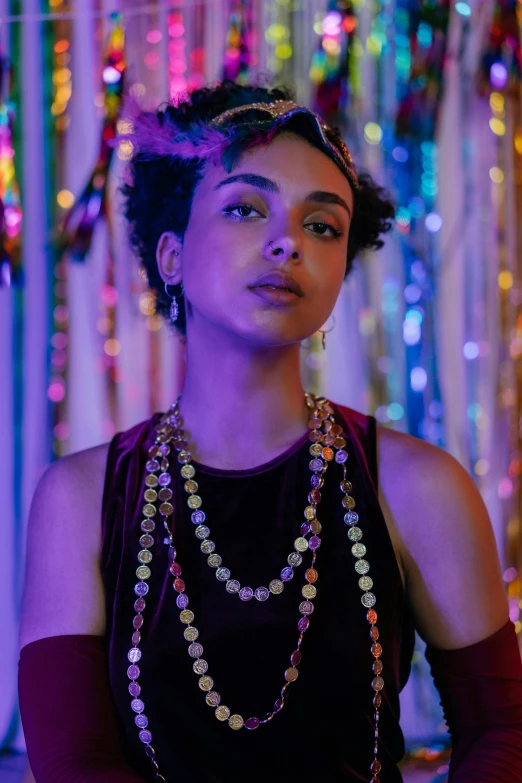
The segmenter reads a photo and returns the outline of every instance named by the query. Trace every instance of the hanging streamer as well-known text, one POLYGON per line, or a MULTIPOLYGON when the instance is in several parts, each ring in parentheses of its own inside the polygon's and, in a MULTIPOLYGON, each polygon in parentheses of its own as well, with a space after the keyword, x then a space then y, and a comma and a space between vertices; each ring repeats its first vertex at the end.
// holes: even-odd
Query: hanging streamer
POLYGON ((229 15, 229 26, 226 36, 223 64, 223 79, 231 79, 240 84, 249 84, 251 75, 251 67, 256 61, 251 50, 253 35, 253 5, 247 0, 231 0, 231 7, 229 15))
MULTIPOLYGON (((318 41, 310 63, 309 78, 312 86, 311 109, 324 118, 326 123, 342 132, 347 130, 350 99, 349 47, 353 41, 353 35, 357 22, 351 3, 343 0, 329 0, 328 7, 321 20, 317 20, 314 30, 318 36, 318 41)), ((333 316, 304 344, 305 354, 302 358, 307 386, 316 394, 320 393, 325 355, 326 334, 334 328, 333 316)))
MULTIPOLYGON (((111 18, 113 26, 108 42, 103 73, 105 117, 103 123, 99 156, 91 176, 84 190, 59 226, 58 245, 62 255, 66 255, 73 261, 83 262, 90 248, 95 224, 100 216, 107 217, 106 189, 110 164, 114 150, 106 143, 116 137, 116 127, 122 100, 124 79, 126 64, 124 56, 124 32, 120 15, 112 13, 111 18)), ((120 156, 125 154, 124 150, 120 151, 120 156)))
MULTIPOLYGON (((440 446, 444 444, 441 398, 438 380, 435 339, 435 275, 438 255, 437 234, 443 221, 435 209, 438 187, 438 152, 435 140, 436 121, 443 94, 443 71, 449 20, 449 3, 445 0, 434 3, 424 2, 412 5, 404 0, 399 0, 394 14, 396 51, 395 62, 398 107, 394 127, 388 137, 385 152, 386 166, 394 183, 398 205, 396 226, 403 254, 404 290, 395 294, 402 294, 406 306, 403 325, 403 337, 406 366, 406 415, 408 431, 440 446)), ((377 129, 370 127, 365 129, 371 143, 376 143, 373 134, 377 129)), ((384 418, 393 419, 400 411, 391 411, 389 405, 384 418)))
MULTIPOLYGON (((100 311, 98 325, 102 338, 100 357, 100 369, 106 371, 108 404, 112 432, 115 426, 117 411, 117 399, 115 385, 118 379, 117 356, 119 352, 119 344, 115 337, 115 310, 118 294, 114 284, 114 261, 112 249, 112 236, 111 213, 107 200, 107 184, 112 157, 114 150, 108 143, 116 136, 118 119, 122 103, 124 79, 126 64, 124 53, 125 36, 120 14, 111 14, 111 27, 105 52, 102 78, 104 86, 103 95, 104 117, 102 127, 99 156, 86 187, 60 223, 54 237, 58 260, 56 265, 57 277, 63 280, 66 274, 66 261, 84 263, 90 250, 97 221, 103 219, 107 222, 108 232, 107 258, 105 280, 100 292, 100 311)), ((65 398, 65 380, 56 373, 49 388, 51 399, 58 403, 65 398)), ((54 334, 52 360, 62 361, 67 338, 61 331, 54 334)), ((55 425, 55 437, 59 442, 68 436, 64 410, 55 425)), ((58 305, 55 309, 55 320, 67 321, 66 305, 58 305)), ((124 145, 118 149, 119 158, 129 157, 124 145)))
POLYGON ((522 54, 520 30, 522 15, 522 4, 516 0, 496 0, 492 22, 489 32, 487 45, 483 54, 479 80, 479 88, 482 94, 489 95, 492 89, 519 93, 522 74, 522 54))
POLYGON ((498 495, 502 503, 503 527, 505 531, 505 562, 504 579, 507 585, 511 619, 518 633, 522 632, 521 612, 522 606, 522 326, 522 50, 522 3, 511 0, 497 0, 488 37, 488 44, 482 58, 479 80, 479 92, 488 98, 491 111, 489 126, 496 140, 497 164, 489 172, 492 183, 492 196, 498 224, 498 289, 500 308, 500 371, 498 377, 497 396, 507 449, 502 458, 508 462, 498 484, 498 495))
POLYGON ((352 5, 341 0, 330 0, 328 9, 318 27, 320 34, 316 50, 313 54, 309 74, 310 81, 314 89, 312 108, 331 126, 346 130, 348 109, 350 102, 352 85, 350 83, 350 77, 353 70, 349 68, 350 59, 349 52, 354 40, 354 33, 357 26, 357 20, 352 5))
MULTIPOLYGON (((71 52, 72 22, 66 19, 56 19, 46 31, 46 59, 52 60, 51 81, 47 97, 51 102, 48 120, 53 132, 47 144, 48 170, 52 173, 48 188, 50 221, 51 225, 58 221, 58 210, 66 210, 74 202, 74 195, 64 187, 67 180, 66 159, 66 138, 70 120, 68 112, 68 107, 72 92, 71 52)), ((53 275, 51 298, 53 322, 53 333, 51 337, 49 373, 47 395, 53 406, 53 454, 57 459, 64 454, 69 432, 67 405, 69 321, 68 298, 68 271, 66 262, 55 253, 53 260, 53 275)))
POLYGON ((13 73, 8 58, 0 50, 0 287, 21 286, 23 282, 23 274, 21 257, 22 210, 20 200, 20 194, 15 171, 15 153, 13 145, 13 129, 15 118, 15 107, 10 100, 10 96, 13 80, 13 73))

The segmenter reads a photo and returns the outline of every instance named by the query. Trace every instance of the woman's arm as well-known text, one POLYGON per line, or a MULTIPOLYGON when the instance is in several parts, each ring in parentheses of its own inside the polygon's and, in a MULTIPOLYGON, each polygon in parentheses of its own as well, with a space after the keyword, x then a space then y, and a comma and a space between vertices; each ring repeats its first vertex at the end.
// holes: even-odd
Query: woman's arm
POLYGON ((427 653, 452 737, 453 753, 450 775, 452 783, 498 783, 522 779, 522 664, 513 624, 509 622, 508 605, 493 530, 483 501, 471 478, 458 462, 444 451, 409 436, 381 429, 379 433, 380 500, 405 570, 407 591, 418 631, 427 644, 427 653))
POLYGON ((108 682, 107 658, 104 646, 105 620, 103 585, 100 570, 101 532, 101 503, 107 453, 107 445, 66 457, 51 466, 40 481, 33 499, 28 526, 25 585, 20 630, 19 693, 20 708, 30 764, 37 783, 144 783, 126 764, 115 709, 108 682))

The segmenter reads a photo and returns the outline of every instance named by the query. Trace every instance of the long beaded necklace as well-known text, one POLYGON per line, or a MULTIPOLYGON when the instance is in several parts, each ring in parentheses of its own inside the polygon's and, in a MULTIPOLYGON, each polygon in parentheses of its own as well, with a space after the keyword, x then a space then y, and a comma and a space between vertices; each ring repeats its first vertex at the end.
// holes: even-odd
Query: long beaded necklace
POLYGON ((380 783, 381 764, 378 757, 379 721, 384 681, 382 677, 382 648, 378 641, 376 598, 371 591, 374 582, 368 575, 370 565, 365 558, 367 548, 361 542, 363 532, 359 526, 351 484, 347 479, 346 463, 348 455, 342 429, 334 420, 334 409, 326 399, 306 393, 305 400, 311 414, 309 421, 311 487, 300 536, 294 541, 294 551, 288 557, 279 579, 273 579, 267 588, 242 587, 222 564, 221 556, 215 553, 215 544, 209 539, 210 531, 204 523, 206 518, 195 477, 196 473, 182 426, 178 398, 157 425, 154 444, 149 448, 146 469, 143 515, 136 575, 140 581, 134 587, 135 595, 132 646, 127 655, 130 665, 127 670, 134 720, 155 774, 153 780, 166 782, 158 765, 139 684, 140 670, 138 664, 142 657, 140 642, 146 604, 145 597, 149 591, 150 566, 153 556, 150 550, 154 543, 155 517, 159 510, 167 534, 169 571, 174 578, 173 584, 185 639, 189 643, 188 654, 193 660, 193 670, 199 677, 198 684, 216 718, 234 730, 254 730, 272 720, 284 707, 287 688, 298 679, 302 642, 314 609, 313 599, 317 594, 318 572, 315 568, 322 527, 317 517, 317 507, 321 499, 320 493, 329 464, 333 461, 342 466, 343 478, 340 483, 345 522, 361 590, 361 602, 366 609, 370 630, 373 679, 374 743, 370 783, 380 783), (173 538, 173 525, 169 528, 169 519, 174 513, 169 457, 172 449, 176 452, 182 475, 196 537, 202 541, 200 548, 220 582, 224 582, 227 592, 247 601, 254 597, 260 601, 281 593, 286 582, 294 577, 294 568, 301 565, 303 552, 311 551, 311 560, 306 572, 299 612, 301 616, 298 622, 299 638, 284 675, 285 682, 273 707, 263 718, 251 717, 246 720, 223 703, 208 672, 208 663, 203 657, 203 645, 198 641, 199 631, 193 624, 196 615, 188 608, 189 602, 173 538))

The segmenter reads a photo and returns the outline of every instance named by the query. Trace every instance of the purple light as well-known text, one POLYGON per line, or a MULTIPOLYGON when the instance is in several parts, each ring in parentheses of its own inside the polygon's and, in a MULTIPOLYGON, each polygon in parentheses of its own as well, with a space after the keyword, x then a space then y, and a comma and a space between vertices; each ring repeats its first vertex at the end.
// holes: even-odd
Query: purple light
POLYGON ((503 576, 504 582, 508 583, 512 582, 517 577, 518 573, 516 568, 514 567, 510 567, 504 572, 503 576))
POLYGON ((504 500, 508 499, 511 495, 513 490, 513 484, 511 480, 508 476, 503 476, 500 480, 498 484, 498 495, 499 499, 504 500))
POLYGON ((65 349, 68 343, 68 338, 66 334, 62 332, 56 332, 51 338, 51 343, 54 348, 61 350, 65 349))
POLYGON ((340 32, 342 18, 340 13, 336 11, 333 11, 326 14, 322 22, 323 33, 327 35, 334 36, 338 35, 340 32))
POLYGON ((402 163, 406 162, 409 158, 409 154, 407 150, 403 147, 398 146, 394 148, 392 152, 392 156, 397 162, 402 163))
POLYGON ((463 351, 464 355, 466 359, 471 360, 476 359, 479 355, 479 348, 477 342, 470 341, 464 344, 463 351))
POLYGON ((121 78, 122 74, 118 70, 112 66, 107 66, 103 72, 103 81, 107 84, 114 84, 118 82, 121 78))
POLYGON ((22 216, 19 210, 15 208, 6 207, 5 211, 5 215, 6 225, 16 227, 22 221, 22 216))
POLYGON ((158 29, 152 29, 154 30, 149 30, 146 37, 148 42, 152 44, 155 44, 162 40, 162 32, 158 29))
POLYGON ((415 367, 411 370, 410 377, 410 381, 412 390, 415 391, 420 392, 424 390, 427 384, 428 377, 426 372, 424 368, 420 367, 415 367))
POLYGON ((442 417, 443 412, 443 407, 441 402, 437 400, 433 400, 429 406, 429 411, 430 415, 433 419, 442 417))
POLYGON ((500 89, 505 88, 508 78, 508 73, 506 67, 500 62, 496 62, 491 66, 490 73, 490 81, 493 87, 500 89))
POLYGON ((416 322, 411 320, 405 319, 403 326, 403 339, 406 345, 416 345, 420 341, 421 337, 421 329, 420 324, 416 322))
POLYGON ((432 212, 427 215, 425 219, 425 226, 427 230, 431 233, 435 233, 439 231, 442 225, 443 221, 440 215, 436 212, 432 212))
POLYGON ((51 401, 56 403, 61 401, 65 396, 65 382, 60 376, 56 376, 52 378, 47 393, 48 397, 51 401))
POLYGON ((407 303, 412 304, 418 302, 422 295, 422 291, 419 285, 414 283, 406 286, 404 290, 404 297, 407 303))

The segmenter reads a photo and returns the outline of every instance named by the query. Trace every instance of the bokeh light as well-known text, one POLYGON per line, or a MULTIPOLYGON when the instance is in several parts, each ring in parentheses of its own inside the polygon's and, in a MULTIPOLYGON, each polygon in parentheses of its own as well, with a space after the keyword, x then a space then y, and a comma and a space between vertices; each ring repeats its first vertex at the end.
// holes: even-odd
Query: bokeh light
POLYGON ((158 43, 162 40, 163 36, 162 32, 158 29, 152 29, 147 32, 146 39, 149 43, 154 44, 158 43))
POLYGON ((508 73, 506 68, 504 64, 500 62, 496 62, 492 64, 490 71, 490 81, 493 86, 498 89, 502 89, 506 86, 508 78, 508 73))
POLYGON ((372 145, 376 145, 380 143, 382 139, 383 134, 382 129, 377 123, 371 122, 367 122, 364 128, 364 137, 367 142, 372 145))
POLYGON ((506 131, 506 127, 504 122, 500 119, 496 117, 490 118, 489 124, 492 131, 495 135, 501 136, 505 135, 506 131))
POLYGON ((464 357, 468 360, 476 359, 479 355, 479 347, 477 343, 473 341, 469 341, 465 343, 463 349, 464 357))
POLYGON ((65 209, 70 208, 74 204, 75 200, 73 193, 70 191, 65 189, 58 192, 56 199, 59 206, 65 209))
POLYGON ((490 466, 488 460, 483 458, 477 461, 474 466, 474 473, 478 476, 485 476, 489 472, 490 466))
POLYGON ((414 367, 411 371, 410 376, 410 380, 411 388, 415 391, 419 392, 423 391, 426 387, 428 379, 427 373, 425 369, 421 367, 414 367))
POLYGON ((403 406, 398 403, 394 402, 387 406, 387 415, 391 421, 399 421, 404 415, 404 410, 403 406))
POLYGON ((409 158, 409 154, 406 148, 398 146, 393 149, 392 153, 392 157, 399 163, 403 163, 407 162, 409 158))
POLYGON ((471 8, 468 3, 464 2, 461 0, 455 4, 455 9, 462 17, 467 17, 471 16, 471 8))
POLYGON ((323 19, 322 24, 322 30, 324 34, 332 36, 339 35, 341 31, 341 23, 342 19, 341 14, 337 11, 331 11, 326 13, 323 19))
POLYGON ((118 82, 121 78, 122 74, 117 69, 112 66, 106 66, 103 71, 103 81, 107 84, 114 84, 118 82))
POLYGON ((443 221, 441 216, 435 212, 431 212, 426 216, 425 221, 425 225, 427 230, 431 233, 435 233, 439 231, 442 226, 443 221))
POLYGON ((499 287, 503 290, 509 290, 513 287, 514 281, 513 274, 508 270, 504 270, 499 273, 498 278, 498 283, 499 287))

